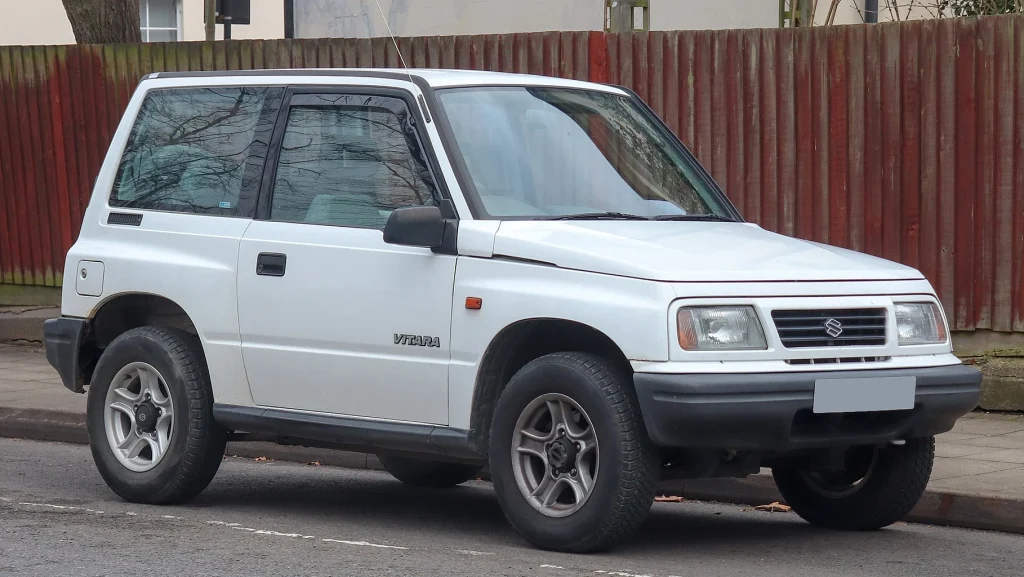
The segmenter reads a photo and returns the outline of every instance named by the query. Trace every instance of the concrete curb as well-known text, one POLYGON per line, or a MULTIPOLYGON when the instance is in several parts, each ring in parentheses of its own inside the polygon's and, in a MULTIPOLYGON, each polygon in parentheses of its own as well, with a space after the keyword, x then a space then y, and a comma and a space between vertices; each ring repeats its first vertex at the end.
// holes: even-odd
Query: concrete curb
POLYGON ((43 338, 43 322, 60 315, 60 309, 48 307, 1 307, 0 312, 0 342, 12 342, 41 343, 43 338))
MULTIPOLYGON (((1024 500, 948 492, 928 491, 905 521, 927 524, 998 531, 1024 534, 1024 500)), ((769 475, 759 474, 743 479, 711 479, 662 482, 659 488, 659 495, 682 497, 686 499, 748 505, 759 505, 783 501, 769 475)), ((88 438, 83 414, 31 409, 0 408, 0 437, 87 444, 88 438)), ((253 458, 264 457, 268 459, 357 469, 383 470, 377 456, 361 453, 279 445, 271 443, 252 442, 248 443, 229 443, 226 454, 234 457, 253 458)), ((480 478, 490 478, 485 469, 480 478)))
MULTIPOLYGON (((905 520, 909 522, 945 526, 989 530, 1013 533, 1024 533, 1024 500, 976 495, 946 491, 928 490, 905 520)), ((660 488, 666 495, 681 496, 688 499, 750 505, 754 506, 776 502, 784 503, 769 474, 760 474, 741 479, 715 479, 666 482, 660 488)))

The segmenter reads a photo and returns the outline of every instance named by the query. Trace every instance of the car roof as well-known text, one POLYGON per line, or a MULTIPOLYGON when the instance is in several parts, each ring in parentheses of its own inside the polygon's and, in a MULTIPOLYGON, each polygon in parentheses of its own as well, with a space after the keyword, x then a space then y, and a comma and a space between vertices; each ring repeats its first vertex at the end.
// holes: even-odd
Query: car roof
MULTIPOLYGON (((547 86, 598 90, 623 94, 622 90, 616 86, 538 75, 458 69, 399 68, 291 68, 236 71, 209 71, 159 72, 146 75, 141 80, 168 78, 186 79, 195 78, 200 85, 200 78, 225 80, 235 78, 263 78, 268 82, 275 77, 287 77, 287 82, 293 84, 314 83, 321 84, 332 81, 342 82, 345 77, 377 77, 403 81, 411 76, 434 88, 450 88, 468 86, 547 86)), ((281 80, 274 80, 275 85, 281 80)))

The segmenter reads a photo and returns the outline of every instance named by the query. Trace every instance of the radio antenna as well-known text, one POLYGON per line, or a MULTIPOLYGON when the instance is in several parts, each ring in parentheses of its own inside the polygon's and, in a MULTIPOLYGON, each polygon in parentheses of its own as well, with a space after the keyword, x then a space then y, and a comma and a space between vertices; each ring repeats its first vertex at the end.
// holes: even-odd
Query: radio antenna
POLYGON ((390 37, 395 47, 401 62, 407 73, 411 82, 415 84, 408 66, 405 61, 395 37, 391 29, 387 18, 380 4, 379 0, 374 0, 382 17, 390 37))

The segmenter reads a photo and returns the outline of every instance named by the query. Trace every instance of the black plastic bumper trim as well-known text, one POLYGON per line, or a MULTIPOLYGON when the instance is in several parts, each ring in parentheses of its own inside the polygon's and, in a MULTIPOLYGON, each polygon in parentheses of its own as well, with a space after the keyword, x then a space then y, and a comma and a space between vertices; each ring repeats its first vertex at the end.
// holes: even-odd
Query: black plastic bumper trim
POLYGON ((981 392, 981 372, 963 364, 931 368, 740 374, 666 374, 638 373, 634 375, 635 387, 649 436, 658 446, 686 448, 715 448, 760 451, 780 451, 873 443, 908 438, 936 435, 950 430, 958 418, 976 408, 981 392), (813 413, 814 384, 818 378, 857 378, 876 377, 915 376, 917 381, 915 407, 907 411, 818 415, 813 413))
POLYGON ((44 321, 43 326, 45 352, 47 360, 57 371, 65 387, 75 393, 84 393, 85 387, 83 372, 79 364, 79 353, 88 320, 69 317, 59 317, 44 321))

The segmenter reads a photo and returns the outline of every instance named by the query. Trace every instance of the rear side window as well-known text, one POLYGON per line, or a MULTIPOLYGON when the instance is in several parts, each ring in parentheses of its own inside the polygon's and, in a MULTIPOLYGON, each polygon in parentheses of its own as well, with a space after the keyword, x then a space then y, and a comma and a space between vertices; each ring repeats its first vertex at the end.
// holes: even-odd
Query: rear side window
POLYGON ((181 89, 158 89, 147 94, 131 133, 110 198, 110 205, 118 207, 248 217, 253 217, 265 157, 283 89, 259 87, 209 87, 181 89))

